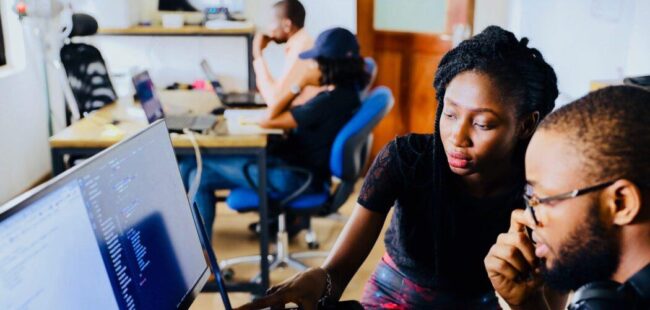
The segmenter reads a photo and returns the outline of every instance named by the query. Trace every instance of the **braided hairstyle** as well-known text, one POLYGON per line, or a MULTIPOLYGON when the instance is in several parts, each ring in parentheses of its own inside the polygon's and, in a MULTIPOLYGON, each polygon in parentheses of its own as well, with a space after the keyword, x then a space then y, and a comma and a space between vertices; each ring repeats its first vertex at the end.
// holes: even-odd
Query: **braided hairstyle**
MULTIPOLYGON (((446 223, 451 226, 452 233, 455 229, 453 222, 454 212, 453 208, 446 208, 443 212, 442 207, 452 205, 448 188, 450 171, 440 135, 440 121, 444 104, 445 91, 450 82, 460 73, 470 71, 486 75, 491 81, 504 104, 509 104, 515 109, 516 115, 521 118, 537 111, 541 119, 553 110, 554 102, 558 95, 557 78, 551 66, 545 62, 540 52, 536 49, 527 47, 528 38, 517 39, 513 33, 496 26, 490 26, 480 33, 469 39, 462 42, 443 57, 435 74, 434 85, 438 102, 433 143, 433 204, 432 213, 434 226, 434 250, 437 258, 445 244, 445 231, 441 228, 446 223)), ((524 156, 529 140, 521 142, 515 150, 516 165, 520 165, 522 188, 524 180, 523 169, 524 156)), ((436 260, 436 274, 440 274, 439 260, 436 260)))

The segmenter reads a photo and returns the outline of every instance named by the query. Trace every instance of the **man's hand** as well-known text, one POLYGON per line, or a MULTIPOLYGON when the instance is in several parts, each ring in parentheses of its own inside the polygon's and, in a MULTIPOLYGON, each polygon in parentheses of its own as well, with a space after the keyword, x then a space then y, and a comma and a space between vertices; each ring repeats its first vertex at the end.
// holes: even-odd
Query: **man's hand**
POLYGON ((253 40, 252 47, 252 53, 254 58, 257 59, 262 57, 263 51, 268 45, 272 40, 273 39, 269 36, 263 33, 256 33, 253 40))
POLYGON ((496 244, 492 246, 484 261, 489 278, 496 292, 510 305, 515 307, 539 302, 543 302, 543 294, 541 288, 542 283, 538 275, 537 263, 538 261, 534 253, 534 246, 526 231, 526 227, 535 227, 530 219, 526 217, 524 210, 514 210, 511 216, 511 225, 508 232, 499 235, 496 244))

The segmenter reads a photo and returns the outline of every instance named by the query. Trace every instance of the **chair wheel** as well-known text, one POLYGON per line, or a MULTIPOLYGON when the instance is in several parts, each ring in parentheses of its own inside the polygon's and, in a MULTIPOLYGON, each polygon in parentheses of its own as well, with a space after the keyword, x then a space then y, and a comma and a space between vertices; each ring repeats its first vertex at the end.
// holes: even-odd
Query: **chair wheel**
POLYGON ((319 244, 317 241, 312 241, 314 242, 308 242, 308 247, 310 250, 314 250, 319 248, 320 245, 319 244))
POLYGON ((234 278, 235 271, 231 268, 227 268, 223 270, 222 271, 222 277, 227 281, 232 281, 234 278))

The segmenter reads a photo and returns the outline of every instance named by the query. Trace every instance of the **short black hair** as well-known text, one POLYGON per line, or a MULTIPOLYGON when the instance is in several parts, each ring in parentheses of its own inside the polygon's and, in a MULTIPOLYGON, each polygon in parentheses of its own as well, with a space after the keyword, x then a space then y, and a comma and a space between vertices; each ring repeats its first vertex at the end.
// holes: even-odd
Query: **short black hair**
MULTIPOLYGON (((485 30, 460 44, 445 54, 438 66, 434 80, 434 86, 438 103, 435 122, 433 145, 433 179, 432 190, 433 200, 432 221, 435 231, 434 250, 437 254, 441 251, 450 250, 447 236, 453 235, 455 230, 461 228, 456 226, 454 218, 458 218, 453 210, 454 200, 450 184, 454 183, 449 179, 451 174, 440 134, 440 121, 444 104, 443 100, 447 86, 458 74, 465 72, 474 72, 486 75, 494 84, 504 104, 511 104, 518 117, 524 116, 538 111, 541 119, 553 110, 555 100, 558 95, 557 78, 553 69, 544 59, 538 50, 527 47, 528 38, 518 40, 513 33, 496 26, 489 26, 485 30), (449 227, 451 231, 440 228, 449 227)), ((520 140, 514 152, 514 165, 517 171, 522 190, 525 182, 524 169, 524 158, 529 139, 520 140)), ((436 260, 436 274, 442 273, 436 260)))
POLYGON ((316 58, 321 74, 320 81, 321 85, 333 85, 337 87, 343 87, 354 88, 359 90, 366 86, 369 81, 370 75, 365 69, 365 63, 364 59, 360 57, 356 57, 340 59, 332 59, 320 57, 316 58))
POLYGON ((548 116, 540 125, 539 130, 548 130, 561 133, 574 146, 585 161, 584 169, 588 176, 596 182, 604 182, 614 178, 625 178, 632 181, 650 183, 650 92, 634 86, 613 86, 595 91, 571 103, 560 108, 548 116))
POLYGON ((275 3, 273 7, 283 7, 284 17, 288 18, 292 23, 292 24, 298 28, 303 28, 305 20, 306 12, 304 7, 299 0, 282 0, 275 3))

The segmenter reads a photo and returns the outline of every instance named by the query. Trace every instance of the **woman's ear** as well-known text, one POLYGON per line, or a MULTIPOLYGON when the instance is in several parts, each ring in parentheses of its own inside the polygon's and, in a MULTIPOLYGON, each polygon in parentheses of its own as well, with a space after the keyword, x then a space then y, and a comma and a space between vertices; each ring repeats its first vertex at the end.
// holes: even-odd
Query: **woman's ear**
POLYGON ((540 113, 537 111, 529 114, 522 119, 520 123, 519 137, 522 139, 528 139, 532 136, 536 129, 540 119, 540 113))

